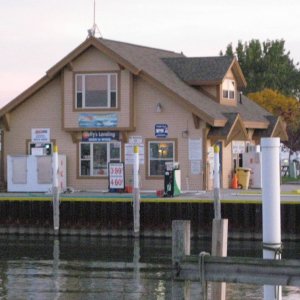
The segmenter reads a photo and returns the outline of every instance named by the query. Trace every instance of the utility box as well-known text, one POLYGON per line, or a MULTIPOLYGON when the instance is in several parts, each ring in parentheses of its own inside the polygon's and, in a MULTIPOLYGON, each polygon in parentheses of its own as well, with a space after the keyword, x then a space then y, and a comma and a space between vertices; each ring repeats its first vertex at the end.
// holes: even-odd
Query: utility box
POLYGON ((169 162, 165 164, 164 181, 164 197, 171 197, 175 196, 180 195, 181 191, 181 172, 179 168, 179 163, 177 162, 169 162))
POLYGON ((261 153, 259 147, 256 146, 255 148, 251 149, 247 152, 243 153, 243 167, 251 169, 250 174, 249 188, 262 188, 261 167, 261 153))
MULTIPOLYGON (((13 156, 7 155, 7 192, 51 192, 53 185, 53 169, 52 165, 53 163, 51 155, 47 155, 35 156, 31 155, 27 156, 13 156)), ((66 155, 59 155, 58 158, 59 162, 58 171, 58 176, 59 188, 60 192, 66 189, 66 155)))

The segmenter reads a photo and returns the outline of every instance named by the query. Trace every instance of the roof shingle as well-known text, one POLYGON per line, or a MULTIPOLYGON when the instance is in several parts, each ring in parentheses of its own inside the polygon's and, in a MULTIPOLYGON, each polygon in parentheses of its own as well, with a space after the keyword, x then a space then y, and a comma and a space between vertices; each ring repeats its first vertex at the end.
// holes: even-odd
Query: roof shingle
POLYGON ((168 58, 161 58, 169 68, 175 72, 180 79, 187 82, 192 81, 221 81, 224 77, 230 66, 232 62, 232 58, 228 56, 220 56, 216 57, 190 57, 168 58))

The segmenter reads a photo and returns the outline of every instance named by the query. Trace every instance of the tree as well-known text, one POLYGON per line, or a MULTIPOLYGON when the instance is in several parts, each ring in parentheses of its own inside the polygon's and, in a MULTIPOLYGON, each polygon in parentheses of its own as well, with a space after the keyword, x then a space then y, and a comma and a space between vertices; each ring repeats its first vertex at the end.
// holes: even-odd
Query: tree
POLYGON ((273 114, 281 117, 286 122, 287 126, 287 132, 289 140, 283 143, 293 152, 300 151, 300 102, 296 98, 292 97, 288 97, 280 93, 280 92, 269 89, 264 89, 263 91, 254 93, 249 93, 248 97, 253 100, 260 105, 273 114))
POLYGON ((292 59, 289 57, 290 53, 285 51, 285 40, 276 40, 272 41, 268 40, 262 43, 258 40, 253 39, 251 41, 243 43, 239 41, 234 52, 232 44, 227 45, 225 54, 231 56, 236 55, 245 77, 248 84, 246 90, 245 88, 244 93, 248 93, 260 91, 267 88, 279 91, 285 95, 298 97, 300 94, 300 71, 297 64, 295 65, 292 59))

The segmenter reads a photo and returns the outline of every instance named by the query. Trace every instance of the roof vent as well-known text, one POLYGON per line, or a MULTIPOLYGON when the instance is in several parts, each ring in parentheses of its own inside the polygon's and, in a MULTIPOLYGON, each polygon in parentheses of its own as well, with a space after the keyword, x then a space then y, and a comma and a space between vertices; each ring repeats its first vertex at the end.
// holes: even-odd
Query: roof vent
POLYGON ((241 105, 242 103, 242 97, 243 93, 244 92, 240 91, 240 98, 239 101, 241 105))

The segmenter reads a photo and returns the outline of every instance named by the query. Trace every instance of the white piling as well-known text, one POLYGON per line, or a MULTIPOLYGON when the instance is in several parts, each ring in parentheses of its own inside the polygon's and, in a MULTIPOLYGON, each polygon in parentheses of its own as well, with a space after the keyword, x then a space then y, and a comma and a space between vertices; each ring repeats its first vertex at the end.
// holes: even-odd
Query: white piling
POLYGON ((60 203, 59 197, 59 193, 58 174, 58 148, 55 144, 52 158, 53 178, 53 186, 52 190, 53 196, 53 223, 54 231, 55 235, 57 235, 59 230, 60 221, 59 210, 59 201, 60 203))
MULTIPOLYGON (((262 138, 261 142, 262 156, 262 194, 263 216, 263 259, 281 259, 281 227, 280 204, 280 138, 262 138)), ((278 300, 282 299, 281 292, 281 287, 265 285, 264 288, 264 300, 278 300)))
MULTIPOLYGON (((215 145, 214 150, 214 196, 214 216, 212 230, 212 255, 217 256, 227 256, 228 227, 228 219, 221 219, 221 213, 220 190, 220 151, 219 146, 215 145)), ((217 283, 213 283, 211 291, 212 299, 217 300, 226 300, 226 282, 219 282, 217 283)))
POLYGON ((220 151, 218 146, 216 145, 215 144, 214 151, 214 175, 213 179, 214 189, 214 218, 217 219, 221 219, 221 214, 220 195, 220 162, 219 157, 220 151))
POLYGON ((140 232, 140 202, 139 173, 139 146, 135 145, 134 148, 134 153, 133 174, 133 206, 134 226, 134 236, 139 236, 140 232))

